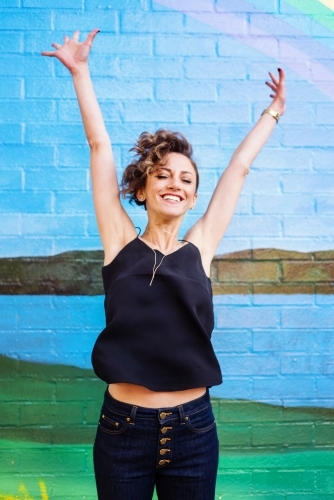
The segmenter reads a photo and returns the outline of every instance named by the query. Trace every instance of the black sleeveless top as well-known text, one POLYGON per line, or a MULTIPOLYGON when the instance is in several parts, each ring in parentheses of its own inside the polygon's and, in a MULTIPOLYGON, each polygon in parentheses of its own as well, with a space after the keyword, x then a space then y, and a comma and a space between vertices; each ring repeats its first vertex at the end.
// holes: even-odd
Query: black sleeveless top
POLYGON ((102 272, 105 294, 106 327, 97 338, 92 354, 92 363, 96 375, 107 383, 131 383, 143 386, 153 391, 175 391, 217 385, 222 382, 220 367, 210 340, 214 324, 211 283, 204 271, 199 250, 195 245, 188 243, 164 257, 160 251, 156 250, 157 265, 163 260, 156 272, 151 286, 154 262, 154 251, 138 237, 126 245, 111 263, 102 268, 102 272))

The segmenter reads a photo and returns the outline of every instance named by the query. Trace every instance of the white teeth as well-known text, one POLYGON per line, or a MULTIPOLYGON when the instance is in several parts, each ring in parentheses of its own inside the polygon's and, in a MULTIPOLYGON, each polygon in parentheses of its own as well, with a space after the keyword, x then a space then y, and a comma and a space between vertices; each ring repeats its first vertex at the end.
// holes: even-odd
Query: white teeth
POLYGON ((179 202, 180 200, 180 198, 176 196, 170 195, 165 195, 167 196, 162 197, 167 200, 168 199, 170 200, 179 202))

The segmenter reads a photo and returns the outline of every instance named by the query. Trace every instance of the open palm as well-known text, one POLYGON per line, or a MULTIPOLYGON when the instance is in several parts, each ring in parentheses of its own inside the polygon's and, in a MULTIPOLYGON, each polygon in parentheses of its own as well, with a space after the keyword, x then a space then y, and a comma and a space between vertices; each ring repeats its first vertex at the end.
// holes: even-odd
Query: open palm
POLYGON ((52 45, 57 51, 42 51, 42 56, 55 57, 60 60, 65 67, 68 68, 71 73, 75 71, 80 65, 87 62, 92 45, 96 34, 101 30, 95 29, 90 32, 85 41, 79 43, 79 31, 75 31, 71 39, 65 35, 63 45, 56 43, 52 43, 52 45))

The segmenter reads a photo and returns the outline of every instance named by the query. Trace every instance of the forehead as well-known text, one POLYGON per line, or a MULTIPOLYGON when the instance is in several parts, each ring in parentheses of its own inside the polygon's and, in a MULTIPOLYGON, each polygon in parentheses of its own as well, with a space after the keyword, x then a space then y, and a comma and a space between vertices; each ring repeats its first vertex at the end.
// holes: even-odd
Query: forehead
POLYGON ((163 168, 165 167, 172 170, 177 171, 188 172, 192 174, 196 173, 194 168, 190 160, 185 156, 183 154, 172 152, 167 155, 167 162, 162 162, 164 163, 160 166, 163 168))

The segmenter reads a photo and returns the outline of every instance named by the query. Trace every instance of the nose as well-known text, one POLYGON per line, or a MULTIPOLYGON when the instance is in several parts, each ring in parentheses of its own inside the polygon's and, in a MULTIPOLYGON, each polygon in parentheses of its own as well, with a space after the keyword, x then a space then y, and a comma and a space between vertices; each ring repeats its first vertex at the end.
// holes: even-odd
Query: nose
POLYGON ((179 178, 175 176, 171 176, 169 179, 168 187, 171 189, 175 190, 179 190, 180 188, 180 180, 179 178))

